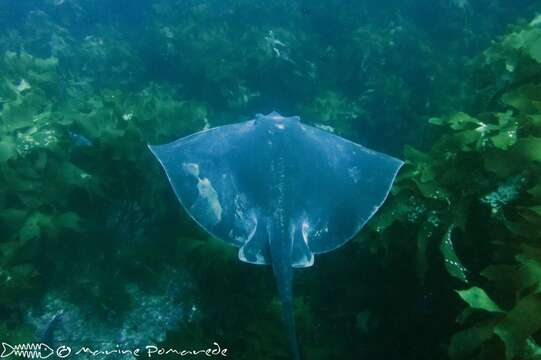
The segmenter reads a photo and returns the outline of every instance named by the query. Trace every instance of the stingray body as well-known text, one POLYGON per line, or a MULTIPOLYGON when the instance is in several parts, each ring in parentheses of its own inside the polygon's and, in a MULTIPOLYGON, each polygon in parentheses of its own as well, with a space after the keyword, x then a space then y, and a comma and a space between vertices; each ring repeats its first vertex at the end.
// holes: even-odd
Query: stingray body
POLYGON ((293 358, 299 359, 292 306, 292 290, 293 268, 312 266, 315 255, 336 249, 354 237, 385 201, 396 175, 403 162, 395 158, 371 150, 328 132, 301 123, 299 117, 284 117, 275 112, 265 115, 258 114, 254 120, 219 127, 199 132, 165 145, 149 146, 163 167, 178 199, 193 219, 210 234, 239 248, 238 256, 241 261, 255 264, 272 266, 281 300, 293 358))

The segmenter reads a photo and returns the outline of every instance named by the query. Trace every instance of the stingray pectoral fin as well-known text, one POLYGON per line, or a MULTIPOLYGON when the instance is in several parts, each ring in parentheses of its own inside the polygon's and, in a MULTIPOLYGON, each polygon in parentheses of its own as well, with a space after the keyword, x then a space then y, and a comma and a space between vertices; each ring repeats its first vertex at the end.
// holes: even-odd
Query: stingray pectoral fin
POLYGON ((281 117, 275 113, 253 120, 203 131, 164 145, 149 147, 163 167, 178 199, 192 218, 210 234, 242 249, 238 256, 241 260, 256 264, 270 264, 267 227, 260 218, 268 217, 278 209, 286 215, 280 231, 289 232, 292 243, 290 265, 296 267, 307 267, 313 263, 313 255, 333 250, 354 237, 385 201, 397 173, 403 162, 387 155, 373 151, 333 134, 299 123, 298 119, 281 117))
POLYGON ((199 225, 212 235, 238 247, 243 246, 248 239, 253 236, 257 225, 257 217, 254 208, 249 200, 238 188, 238 177, 244 175, 238 168, 239 144, 246 144, 241 150, 248 151, 251 143, 250 134, 253 129, 253 120, 243 123, 228 125, 196 133, 164 145, 149 145, 150 149, 162 166, 176 196, 187 212, 199 225))
MULTIPOLYGON (((303 125, 303 132, 296 150, 300 181, 298 186, 302 186, 303 197, 296 200, 304 210, 296 220, 296 227, 300 230, 301 238, 314 254, 328 252, 341 246, 356 235, 366 223, 376 212, 386 199, 398 172, 403 162, 395 158, 366 148, 350 141, 313 127, 303 125)), ((307 261, 305 266, 310 266, 307 261)))

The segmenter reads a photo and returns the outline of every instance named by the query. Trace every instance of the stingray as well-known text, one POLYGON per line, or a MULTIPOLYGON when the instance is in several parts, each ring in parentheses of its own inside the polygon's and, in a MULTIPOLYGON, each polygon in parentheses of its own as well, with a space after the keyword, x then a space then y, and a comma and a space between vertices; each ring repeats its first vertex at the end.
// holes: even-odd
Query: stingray
POLYGON ((196 223, 213 236, 239 248, 237 258, 246 263, 272 266, 283 311, 292 357, 300 359, 294 321, 292 300, 293 269, 313 266, 314 256, 337 249, 355 236, 385 201, 402 161, 367 148, 326 131, 301 123, 299 116, 285 117, 275 111, 267 115, 257 114, 254 120, 204 130, 164 145, 148 146, 160 162, 179 201, 196 223))

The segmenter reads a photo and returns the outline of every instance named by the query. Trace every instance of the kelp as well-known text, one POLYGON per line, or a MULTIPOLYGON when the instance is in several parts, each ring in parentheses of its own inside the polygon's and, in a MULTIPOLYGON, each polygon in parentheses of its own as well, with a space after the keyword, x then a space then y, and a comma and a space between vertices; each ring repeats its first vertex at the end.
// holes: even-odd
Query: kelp
POLYGON ((429 119, 431 124, 447 129, 427 154, 411 148, 406 148, 406 168, 401 173, 394 191, 395 195, 386 209, 373 224, 378 233, 396 222, 403 222, 407 218, 403 210, 403 195, 421 199, 426 206, 418 225, 417 251, 419 276, 422 280, 427 271, 427 258, 434 255, 427 244, 435 242, 440 236, 440 251, 442 263, 450 276, 460 280, 455 286, 466 307, 463 313, 457 317, 457 332, 450 338, 448 354, 451 359, 538 359, 541 324, 541 247, 538 242, 541 228, 539 178, 540 174, 541 134, 539 90, 541 83, 541 59, 539 55, 539 22, 536 17, 529 25, 516 29, 486 50, 475 63, 478 72, 473 79, 473 90, 481 82, 486 85, 477 94, 478 101, 484 102, 486 93, 493 94, 493 103, 479 107, 484 111, 476 113, 458 112, 429 119), (429 210, 437 211, 439 227, 429 226, 429 210), (464 251, 455 252, 452 241, 457 235, 464 251), (484 254, 475 256, 480 250, 484 254))
MULTIPOLYGON (((157 189, 149 186, 143 196, 139 189, 142 181, 148 174, 147 167, 139 161, 147 156, 145 143, 169 140, 167 136, 190 132, 205 127, 207 113, 204 105, 173 98, 171 89, 150 84, 147 88, 129 93, 125 88, 96 90, 89 82, 69 82, 61 93, 56 86, 61 81, 58 58, 39 58, 23 52, 6 52, 0 62, 1 73, 0 80, 3 86, 0 120, 0 218, 2 240, 0 244, 0 309, 10 314, 7 320, 9 339, 18 339, 33 340, 36 334, 29 332, 23 321, 25 308, 36 302, 40 290, 47 289, 50 281, 58 281, 55 286, 79 301, 84 293, 84 302, 100 304, 101 311, 117 310, 126 305, 123 299, 130 296, 104 275, 117 267, 104 264, 103 271, 91 272, 93 261, 107 263, 111 245, 123 253, 118 260, 123 271, 144 266, 137 261, 132 261, 133 252, 149 245, 136 242, 135 238, 140 230, 128 228, 150 226, 138 216, 133 218, 115 205, 124 201, 137 201, 145 212, 157 200, 150 195, 157 189), (122 217, 114 222, 104 216, 122 217), (131 246, 123 245, 120 241, 130 242, 131 246), (72 251, 78 255, 71 258, 72 251)), ((157 212, 163 205, 157 204, 154 208, 157 212)))

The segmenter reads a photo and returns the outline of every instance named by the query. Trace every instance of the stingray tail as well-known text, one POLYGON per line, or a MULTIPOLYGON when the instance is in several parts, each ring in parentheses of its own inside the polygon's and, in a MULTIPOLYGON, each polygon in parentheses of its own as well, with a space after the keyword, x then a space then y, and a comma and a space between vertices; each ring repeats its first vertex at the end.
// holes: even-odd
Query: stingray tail
POLYGON ((287 329, 289 341, 289 345, 293 360, 300 360, 300 357, 297 337, 296 333, 292 302, 282 303, 283 309, 283 314, 287 329))
POLYGON ((300 360, 299 350, 295 326, 295 323, 293 309, 293 295, 292 291, 293 269, 290 261, 290 257, 280 253, 285 250, 279 246, 273 246, 271 243, 271 252, 273 260, 272 265, 281 302, 282 303, 283 315, 289 341, 289 345, 293 360, 300 360))

